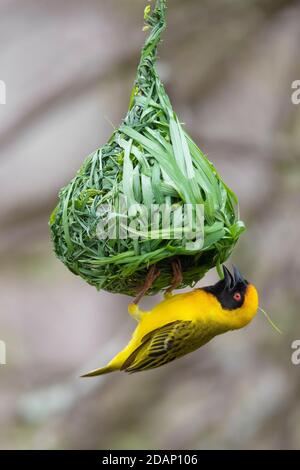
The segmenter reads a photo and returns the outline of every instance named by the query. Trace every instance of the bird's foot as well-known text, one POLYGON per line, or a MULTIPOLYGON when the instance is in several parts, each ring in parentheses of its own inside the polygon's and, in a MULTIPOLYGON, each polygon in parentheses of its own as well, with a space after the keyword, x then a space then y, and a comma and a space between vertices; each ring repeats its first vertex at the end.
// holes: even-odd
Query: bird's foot
POLYGON ((183 279, 182 269, 180 260, 178 258, 173 260, 171 264, 172 264, 173 278, 171 286, 166 290, 164 295, 165 299, 172 297, 173 293, 174 290, 182 283, 183 279))

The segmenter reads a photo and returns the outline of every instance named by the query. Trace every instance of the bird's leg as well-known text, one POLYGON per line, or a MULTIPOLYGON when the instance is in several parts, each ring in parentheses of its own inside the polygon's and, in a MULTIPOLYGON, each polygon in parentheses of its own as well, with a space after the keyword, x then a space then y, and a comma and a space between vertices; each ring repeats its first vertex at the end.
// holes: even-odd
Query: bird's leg
POLYGON ((173 260, 171 264, 172 264, 173 278, 171 286, 166 290, 164 296, 166 299, 172 297, 173 293, 174 290, 182 283, 183 277, 182 272, 181 263, 179 259, 174 259, 176 260, 173 260))
POLYGON ((137 305, 144 296, 146 293, 152 286, 155 281, 159 276, 161 272, 157 270, 156 265, 152 265, 150 269, 146 277, 146 278, 145 282, 143 286, 140 290, 137 296, 134 300, 133 303, 137 305))
POLYGON ((146 277, 146 278, 145 282, 143 286, 140 290, 137 296, 134 300, 128 307, 128 311, 131 316, 138 321, 140 320, 141 316, 144 312, 141 311, 138 306, 139 303, 146 293, 152 286, 155 280, 159 277, 160 273, 161 272, 157 270, 156 265, 152 265, 150 269, 146 277))

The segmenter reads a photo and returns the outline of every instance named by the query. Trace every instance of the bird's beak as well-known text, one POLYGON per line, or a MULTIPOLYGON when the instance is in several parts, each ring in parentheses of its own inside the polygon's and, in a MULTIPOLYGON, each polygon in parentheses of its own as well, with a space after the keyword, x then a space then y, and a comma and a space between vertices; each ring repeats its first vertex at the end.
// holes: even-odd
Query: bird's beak
POLYGON ((232 275, 225 265, 223 267, 224 276, 225 286, 228 289, 232 288, 234 284, 234 280, 232 275))
POLYGON ((241 283, 245 284, 249 284, 248 283, 245 279, 241 274, 237 267, 234 265, 233 264, 234 278, 235 284, 241 283))

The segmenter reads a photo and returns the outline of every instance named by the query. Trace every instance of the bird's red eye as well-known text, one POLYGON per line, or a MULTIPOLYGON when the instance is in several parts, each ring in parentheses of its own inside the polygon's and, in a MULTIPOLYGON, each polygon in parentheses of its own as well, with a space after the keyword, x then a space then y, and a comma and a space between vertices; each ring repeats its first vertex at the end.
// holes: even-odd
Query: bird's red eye
POLYGON ((241 294, 237 292, 238 293, 235 293, 233 297, 235 301, 239 302, 241 299, 241 294))

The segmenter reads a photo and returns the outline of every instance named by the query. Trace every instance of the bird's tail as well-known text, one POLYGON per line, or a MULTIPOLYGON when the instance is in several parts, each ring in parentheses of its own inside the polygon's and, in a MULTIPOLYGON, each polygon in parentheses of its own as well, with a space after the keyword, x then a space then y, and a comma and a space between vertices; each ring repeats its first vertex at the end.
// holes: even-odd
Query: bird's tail
POLYGON ((96 369, 88 373, 81 376, 82 378, 99 376, 107 374, 113 372, 117 370, 115 367, 108 365, 102 368, 96 369))

